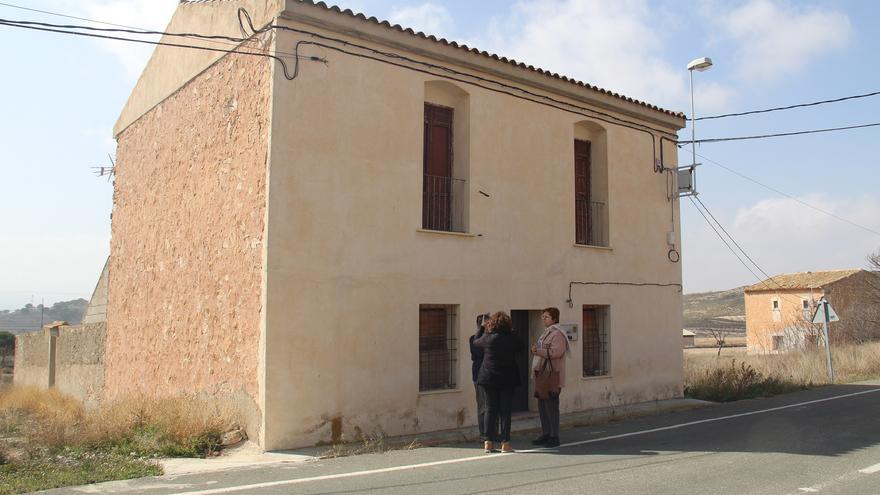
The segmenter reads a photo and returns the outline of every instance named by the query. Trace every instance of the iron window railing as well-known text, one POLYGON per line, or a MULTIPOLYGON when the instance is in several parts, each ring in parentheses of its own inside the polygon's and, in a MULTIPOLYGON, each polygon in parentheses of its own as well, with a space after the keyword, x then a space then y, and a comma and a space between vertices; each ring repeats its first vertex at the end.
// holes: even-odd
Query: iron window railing
POLYGON ((456 368, 457 342, 455 330, 455 319, 456 315, 453 307, 443 306, 420 305, 419 350, 419 391, 451 389, 456 389, 456 368))
POLYGON ((457 232, 465 232, 464 217, 464 200, 466 196, 466 181, 462 179, 424 174, 423 189, 422 224, 423 229, 431 230, 457 232))
POLYGON ((608 320, 608 307, 604 306, 584 307, 584 323, 582 339, 583 363, 583 377, 609 375, 608 359, 608 343, 609 339, 608 320), (588 317, 592 317, 592 326, 586 321, 588 317))
POLYGON ((604 203, 582 200, 576 200, 576 244, 607 247, 608 246, 606 233, 607 231, 605 223, 606 216, 604 203))

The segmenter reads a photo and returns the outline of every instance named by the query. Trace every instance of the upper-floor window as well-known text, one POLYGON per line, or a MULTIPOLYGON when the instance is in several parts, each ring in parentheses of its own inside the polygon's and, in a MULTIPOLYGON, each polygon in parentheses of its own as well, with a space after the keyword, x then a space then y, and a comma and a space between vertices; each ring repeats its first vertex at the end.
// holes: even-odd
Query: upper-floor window
POLYGON ((607 209, 608 187, 608 177, 604 129, 592 122, 582 122, 575 125, 574 157, 575 227, 575 244, 608 247, 608 213, 607 209))
POLYGON ((447 82, 433 81, 425 84, 422 202, 422 228, 429 230, 461 232, 467 232, 468 206, 467 178, 469 173, 469 162, 468 95, 461 89, 447 82))

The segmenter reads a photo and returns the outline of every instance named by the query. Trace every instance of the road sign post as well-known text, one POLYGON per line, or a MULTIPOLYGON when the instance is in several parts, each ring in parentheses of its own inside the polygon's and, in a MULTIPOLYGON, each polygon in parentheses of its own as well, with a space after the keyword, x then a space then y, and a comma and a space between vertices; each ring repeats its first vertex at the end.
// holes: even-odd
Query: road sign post
POLYGON ((823 334, 825 342, 826 356, 828 374, 831 382, 835 381, 828 326, 831 321, 839 321, 839 318, 834 311, 827 300, 823 297, 818 303, 816 312, 812 320, 814 324, 821 322, 823 325, 823 334))

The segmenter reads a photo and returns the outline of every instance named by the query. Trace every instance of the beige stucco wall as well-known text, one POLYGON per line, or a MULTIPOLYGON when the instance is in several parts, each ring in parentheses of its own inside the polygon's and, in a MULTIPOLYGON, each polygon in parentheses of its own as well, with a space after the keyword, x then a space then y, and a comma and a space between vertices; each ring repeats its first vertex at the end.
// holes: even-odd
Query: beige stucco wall
MULTIPOLYGON (((574 286, 571 310, 566 303, 569 281, 681 283, 680 265, 667 261, 666 233, 671 229, 665 175, 654 173, 651 137, 633 130, 593 120, 591 127, 604 129, 605 147, 596 147, 606 158, 610 249, 575 246, 573 143, 577 122, 592 120, 466 84, 456 84, 468 93, 469 119, 468 235, 420 232, 421 216, 423 110, 426 82, 442 79, 312 46, 303 47, 304 54, 326 56, 329 64, 303 63, 298 79, 289 83, 276 73, 274 83, 267 242, 265 448, 272 449, 354 438, 358 431, 391 435, 450 428, 476 423, 467 341, 475 314, 488 310, 539 309, 553 304, 562 310, 562 322, 580 323, 583 304, 610 304, 610 377, 581 379, 581 341, 573 343, 562 407, 563 412, 681 396, 681 293, 676 287, 574 286), (418 318, 420 304, 458 304, 457 390, 440 393, 418 393, 418 318)), ((297 38, 282 32, 278 46, 290 46, 297 38)), ((670 132, 683 123, 675 119, 651 116, 667 122, 670 132)), ((673 145, 665 149, 667 161, 676 154, 673 145)), ((629 113, 644 111, 625 104, 629 113)))
POLYGON ((117 157, 110 263, 106 368, 106 397, 115 398, 130 394, 167 395, 198 393, 230 398, 240 406, 251 433, 258 430, 261 416, 258 378, 262 289, 266 164, 268 145, 270 63, 263 57, 227 56, 127 128, 119 137, 117 157))
MULTIPOLYGON (((818 331, 809 322, 803 310, 802 300, 813 301, 818 301, 824 294, 821 289, 803 290, 753 291, 745 293, 746 331, 747 352, 751 354, 761 354, 774 352, 772 339, 774 335, 789 339, 795 335, 786 335, 786 328, 791 333, 813 332, 818 331), (779 312, 774 312, 772 308, 772 300, 779 300, 779 312)), ((810 312, 815 310, 815 306, 811 306, 810 312)))

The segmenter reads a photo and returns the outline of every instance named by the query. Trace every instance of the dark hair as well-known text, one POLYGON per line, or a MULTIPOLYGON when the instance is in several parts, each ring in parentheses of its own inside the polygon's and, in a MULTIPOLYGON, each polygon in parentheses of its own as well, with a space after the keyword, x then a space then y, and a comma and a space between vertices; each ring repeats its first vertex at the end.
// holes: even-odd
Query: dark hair
POLYGON ((501 333, 507 333, 511 332, 512 327, 510 315, 500 311, 493 314, 486 325, 486 331, 492 333, 496 332, 501 333))
POLYGON ((477 315, 476 320, 476 325, 478 330, 482 328, 486 323, 487 325, 489 318, 490 320, 490 316, 488 313, 485 313, 477 315))
POLYGON ((553 323, 559 323, 559 319, 560 313, 559 309, 555 307, 549 307, 544 309, 543 310, 544 313, 548 313, 553 321, 553 323))

